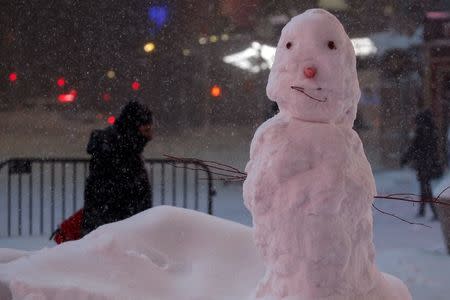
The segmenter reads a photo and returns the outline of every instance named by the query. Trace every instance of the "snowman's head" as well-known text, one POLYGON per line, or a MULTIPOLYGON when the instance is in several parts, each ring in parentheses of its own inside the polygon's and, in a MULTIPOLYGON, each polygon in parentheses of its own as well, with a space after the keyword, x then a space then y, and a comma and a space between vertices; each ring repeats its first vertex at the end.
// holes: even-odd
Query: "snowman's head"
POLYGON ((295 17, 284 27, 277 48, 274 63, 270 73, 267 88, 268 97, 272 100, 277 102, 281 113, 306 121, 342 124, 352 126, 356 115, 360 92, 356 69, 356 61, 354 49, 351 42, 342 25, 335 16, 322 9, 311 9, 295 17))

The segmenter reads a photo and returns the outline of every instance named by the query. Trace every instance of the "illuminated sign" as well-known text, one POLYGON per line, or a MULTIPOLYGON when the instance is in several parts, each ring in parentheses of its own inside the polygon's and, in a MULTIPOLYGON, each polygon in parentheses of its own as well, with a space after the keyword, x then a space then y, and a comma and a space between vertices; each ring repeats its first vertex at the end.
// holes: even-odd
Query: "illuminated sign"
POLYGON ((167 22, 169 17, 169 14, 168 7, 164 5, 157 5, 149 7, 148 12, 148 19, 153 23, 154 23, 157 29, 161 29, 167 22))

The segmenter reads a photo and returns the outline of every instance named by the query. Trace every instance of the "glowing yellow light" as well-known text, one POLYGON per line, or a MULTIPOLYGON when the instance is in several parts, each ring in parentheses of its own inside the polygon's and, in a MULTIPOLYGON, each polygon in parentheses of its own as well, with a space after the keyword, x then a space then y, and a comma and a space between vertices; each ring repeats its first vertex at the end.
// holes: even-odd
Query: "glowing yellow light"
POLYGON ((154 43, 150 42, 144 45, 144 51, 148 53, 149 53, 155 50, 156 47, 154 43))
POLYGON ((191 54, 191 50, 189 49, 183 49, 183 51, 182 52, 184 56, 189 56, 191 54))
POLYGON ((213 35, 209 37, 210 42, 213 43, 217 42, 218 41, 218 37, 215 35, 213 35))
POLYGON ((109 70, 106 74, 109 79, 111 79, 115 78, 116 75, 114 70, 109 70))

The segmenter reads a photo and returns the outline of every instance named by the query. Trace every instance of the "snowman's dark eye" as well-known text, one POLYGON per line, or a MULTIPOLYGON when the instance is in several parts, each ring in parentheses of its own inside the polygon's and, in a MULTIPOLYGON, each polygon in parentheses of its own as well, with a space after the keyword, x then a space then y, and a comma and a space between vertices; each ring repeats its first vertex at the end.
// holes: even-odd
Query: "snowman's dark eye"
POLYGON ((292 43, 291 42, 287 42, 286 44, 286 48, 289 49, 292 47, 292 43))
POLYGON ((328 41, 328 48, 333 50, 337 49, 336 45, 335 45, 334 41, 328 41))

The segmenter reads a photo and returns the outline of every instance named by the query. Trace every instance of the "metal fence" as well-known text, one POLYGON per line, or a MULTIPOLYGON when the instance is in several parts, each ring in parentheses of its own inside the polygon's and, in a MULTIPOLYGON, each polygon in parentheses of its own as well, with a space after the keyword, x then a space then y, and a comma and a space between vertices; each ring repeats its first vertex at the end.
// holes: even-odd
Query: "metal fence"
MULTIPOLYGON (((89 159, 66 159, 15 158, 0 163, 0 237, 46 235, 54 231, 60 223, 83 206, 85 180, 89 172, 89 159)), ((192 160, 179 161, 167 159, 147 159, 145 163, 152 187, 153 205, 170 205, 193 209, 213 214, 213 197, 215 193, 212 184, 212 176, 208 167, 200 162, 192 160)))

